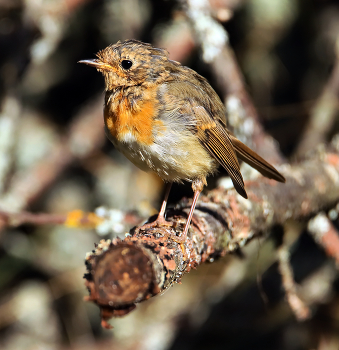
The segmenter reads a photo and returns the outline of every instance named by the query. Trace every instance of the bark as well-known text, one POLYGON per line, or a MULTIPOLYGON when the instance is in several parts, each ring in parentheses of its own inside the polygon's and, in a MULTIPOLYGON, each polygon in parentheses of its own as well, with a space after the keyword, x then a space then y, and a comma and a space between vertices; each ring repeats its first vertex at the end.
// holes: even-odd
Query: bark
POLYGON ((183 274, 207 261, 211 262, 238 249, 260 234, 265 236, 273 226, 284 223, 287 219, 303 220, 322 210, 335 205, 339 195, 339 152, 334 150, 326 152, 322 151, 313 154, 312 158, 299 164, 279 168, 288 181, 283 184, 261 177, 246 183, 249 199, 245 200, 234 191, 221 188, 213 190, 199 200, 194 214, 188 238, 184 244, 177 243, 174 236, 180 236, 183 230, 190 206, 190 200, 183 200, 173 209, 167 211, 167 220, 173 222, 173 226, 142 230, 135 234, 133 228, 124 240, 101 241, 94 251, 88 254, 86 261, 87 267, 86 284, 90 292, 89 300, 95 302, 101 308, 102 326, 109 328, 108 319, 113 316, 122 316, 134 309, 136 304, 160 293, 168 288, 174 283, 179 283, 183 274))

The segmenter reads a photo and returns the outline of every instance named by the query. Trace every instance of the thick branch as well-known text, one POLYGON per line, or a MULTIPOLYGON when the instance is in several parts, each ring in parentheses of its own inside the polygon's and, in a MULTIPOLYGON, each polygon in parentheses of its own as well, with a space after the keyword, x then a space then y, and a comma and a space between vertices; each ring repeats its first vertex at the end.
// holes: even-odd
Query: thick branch
POLYGON ((175 282, 179 282, 182 275, 206 261, 212 261, 241 247, 258 234, 267 232, 273 225, 280 224, 291 218, 300 220, 308 217, 322 209, 334 205, 339 197, 339 152, 329 152, 320 154, 314 154, 312 159, 298 165, 285 167, 282 171, 287 180, 286 185, 260 177, 256 180, 246 183, 249 199, 245 200, 233 190, 215 189, 199 201, 193 218, 189 237, 184 245, 180 245, 172 237, 181 235, 190 205, 190 201, 182 201, 175 209, 167 211, 167 220, 172 221, 174 226, 151 229, 134 234, 133 230, 124 240, 102 241, 95 251, 87 255, 87 285, 90 292, 89 300, 96 302, 101 308, 104 327, 108 327, 107 319, 113 316, 122 316, 131 311, 137 303, 157 294, 171 286, 175 282))

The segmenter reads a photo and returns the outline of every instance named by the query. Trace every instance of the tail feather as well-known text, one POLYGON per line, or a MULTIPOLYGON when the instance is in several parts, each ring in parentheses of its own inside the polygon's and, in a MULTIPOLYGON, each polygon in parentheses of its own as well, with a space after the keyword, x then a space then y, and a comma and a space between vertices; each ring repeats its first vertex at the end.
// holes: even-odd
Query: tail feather
POLYGON ((264 176, 268 178, 273 179, 279 182, 285 183, 286 181, 283 175, 280 174, 275 168, 256 153, 236 138, 232 135, 230 135, 231 140, 238 158, 242 160, 258 171, 264 176))

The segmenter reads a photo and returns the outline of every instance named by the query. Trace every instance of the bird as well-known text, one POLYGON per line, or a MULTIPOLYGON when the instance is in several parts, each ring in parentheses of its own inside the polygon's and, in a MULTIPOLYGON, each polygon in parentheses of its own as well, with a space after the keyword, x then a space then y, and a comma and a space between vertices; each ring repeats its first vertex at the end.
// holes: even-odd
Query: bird
POLYGON ((161 208, 155 221, 143 225, 141 229, 173 225, 165 219, 165 211, 172 183, 191 182, 194 195, 192 203, 183 232, 180 236, 171 237, 180 244, 186 241, 194 210, 199 196, 207 182, 206 178, 216 173, 219 165, 223 166, 230 177, 237 192, 244 198, 248 198, 240 168, 238 159, 242 160, 268 178, 284 183, 286 179, 275 168, 234 136, 227 128, 227 113, 224 105, 217 94, 206 79, 190 68, 170 59, 167 50, 133 39, 113 43, 97 53, 95 59, 86 59, 78 62, 94 67, 103 75, 105 82, 104 121, 106 135, 116 148, 138 167, 145 171, 153 171, 167 184, 161 208))

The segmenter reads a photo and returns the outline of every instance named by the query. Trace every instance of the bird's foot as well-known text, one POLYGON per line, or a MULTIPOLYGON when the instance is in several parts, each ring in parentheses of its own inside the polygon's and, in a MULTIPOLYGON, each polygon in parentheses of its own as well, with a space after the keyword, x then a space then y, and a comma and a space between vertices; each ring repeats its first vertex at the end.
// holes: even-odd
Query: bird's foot
POLYGON ((173 226, 173 222, 167 221, 165 220, 164 216, 160 216, 160 214, 155 221, 148 223, 136 228, 135 231, 136 234, 140 232, 140 231, 144 231, 148 229, 159 227, 166 226, 168 227, 173 226))

